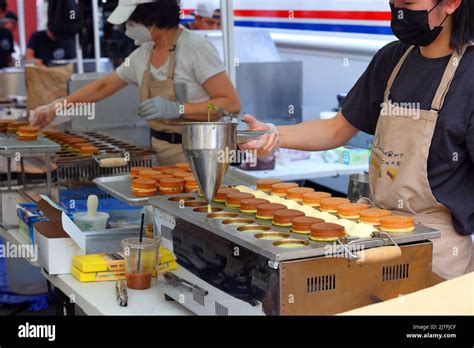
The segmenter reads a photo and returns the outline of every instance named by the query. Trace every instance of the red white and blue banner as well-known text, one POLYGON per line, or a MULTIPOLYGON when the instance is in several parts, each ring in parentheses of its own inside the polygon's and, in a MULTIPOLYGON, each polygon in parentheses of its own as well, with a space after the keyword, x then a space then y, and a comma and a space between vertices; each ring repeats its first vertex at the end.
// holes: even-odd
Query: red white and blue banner
MULTIPOLYGON (((392 35, 390 27, 390 13, 389 0, 234 0, 234 6, 235 26, 258 27, 281 29, 319 31, 328 32, 359 33, 387 35, 392 35)), ((198 0, 182 0, 182 7, 185 13, 185 21, 190 21, 198 0)))

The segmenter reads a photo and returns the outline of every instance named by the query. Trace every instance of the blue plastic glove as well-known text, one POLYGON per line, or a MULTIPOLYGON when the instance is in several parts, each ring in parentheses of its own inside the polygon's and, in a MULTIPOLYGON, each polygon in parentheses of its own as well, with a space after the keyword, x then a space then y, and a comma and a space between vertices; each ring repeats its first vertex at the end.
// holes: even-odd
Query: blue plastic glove
POLYGON ((181 115, 181 111, 182 107, 180 103, 176 102, 170 101, 162 97, 153 97, 142 102, 138 109, 138 115, 142 117, 147 120, 160 119, 178 119, 181 115))

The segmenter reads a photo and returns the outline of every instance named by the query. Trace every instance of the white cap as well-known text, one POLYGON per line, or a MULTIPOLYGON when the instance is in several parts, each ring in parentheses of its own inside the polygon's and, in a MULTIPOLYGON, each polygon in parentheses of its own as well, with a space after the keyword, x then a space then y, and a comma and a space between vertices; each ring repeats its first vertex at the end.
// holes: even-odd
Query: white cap
POLYGON ((109 23, 117 25, 125 23, 136 9, 137 5, 148 3, 156 2, 158 0, 119 0, 118 5, 112 13, 107 19, 109 23))
POLYGON ((214 12, 220 8, 218 3, 217 1, 207 0, 203 0, 205 1, 200 1, 197 5, 196 9, 194 13, 195 16, 199 16, 207 18, 213 18, 214 14, 214 12))

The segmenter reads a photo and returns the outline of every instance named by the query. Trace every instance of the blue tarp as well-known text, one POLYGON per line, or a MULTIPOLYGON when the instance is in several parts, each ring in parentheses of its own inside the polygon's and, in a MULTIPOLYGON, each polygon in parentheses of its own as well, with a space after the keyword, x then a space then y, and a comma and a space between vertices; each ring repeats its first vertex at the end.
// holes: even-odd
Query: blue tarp
MULTIPOLYGON (((48 298, 48 294, 28 295, 20 295, 12 293, 9 290, 7 282, 6 263, 5 258, 0 254, 0 304, 18 304, 30 302, 29 311, 39 311, 47 309, 49 307, 48 298)), ((0 244, 4 244, 4 240, 0 237, 0 244)))

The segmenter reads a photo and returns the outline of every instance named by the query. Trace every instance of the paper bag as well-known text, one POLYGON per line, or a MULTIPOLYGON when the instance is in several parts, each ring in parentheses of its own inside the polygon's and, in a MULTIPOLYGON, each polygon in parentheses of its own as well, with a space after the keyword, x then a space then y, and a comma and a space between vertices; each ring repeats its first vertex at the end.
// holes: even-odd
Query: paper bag
POLYGON ((28 110, 33 110, 39 106, 48 104, 56 100, 67 96, 67 84, 71 77, 73 72, 73 65, 70 64, 65 66, 57 67, 33 66, 25 68, 25 79, 27 95, 27 106, 28 110))

